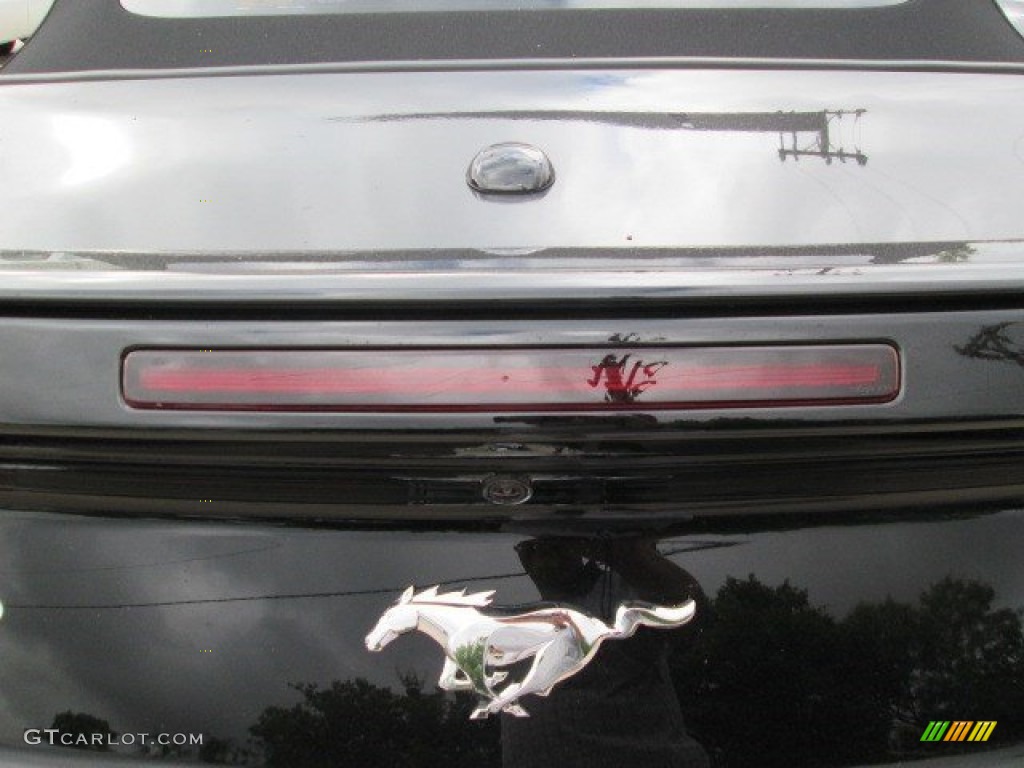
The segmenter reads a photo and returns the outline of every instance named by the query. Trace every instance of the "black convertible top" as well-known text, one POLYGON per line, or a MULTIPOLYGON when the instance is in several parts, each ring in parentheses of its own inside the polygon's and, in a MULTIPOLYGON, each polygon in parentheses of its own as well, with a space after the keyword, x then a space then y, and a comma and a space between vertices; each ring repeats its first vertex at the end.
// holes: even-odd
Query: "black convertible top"
POLYGON ((665 10, 505 11, 404 14, 400 13, 168 19, 139 16, 124 10, 118 0, 59 0, 35 37, 4 71, 11 74, 96 70, 424 60, 670 57, 848 59, 1004 62, 1024 62, 1024 42, 991 0, 915 0, 889 7, 819 10, 665 10))

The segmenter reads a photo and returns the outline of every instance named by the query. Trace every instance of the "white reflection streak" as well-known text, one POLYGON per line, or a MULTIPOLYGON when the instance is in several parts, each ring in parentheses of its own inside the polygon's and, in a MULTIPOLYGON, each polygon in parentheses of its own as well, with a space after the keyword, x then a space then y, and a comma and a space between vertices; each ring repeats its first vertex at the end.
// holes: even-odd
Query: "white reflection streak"
POLYGON ((761 8, 816 9, 845 9, 882 7, 902 4, 908 0, 120 0, 126 10, 141 15, 160 17, 220 17, 251 15, 332 14, 458 11, 615 9, 643 8, 678 9, 757 9, 761 8))
POLYGON ((63 115, 53 118, 53 136, 67 151, 70 157, 69 167, 60 180, 61 185, 76 186, 110 175, 128 163, 131 154, 126 134, 109 119, 98 117, 74 115, 63 115))
POLYGON ((1024 35, 1024 0, 996 0, 1003 12, 1014 27, 1024 35))

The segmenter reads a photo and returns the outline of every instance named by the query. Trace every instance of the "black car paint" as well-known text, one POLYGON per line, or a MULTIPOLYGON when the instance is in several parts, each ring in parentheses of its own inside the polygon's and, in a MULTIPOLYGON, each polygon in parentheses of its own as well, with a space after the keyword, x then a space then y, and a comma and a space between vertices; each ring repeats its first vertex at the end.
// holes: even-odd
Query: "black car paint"
POLYGON ((415 519, 544 518, 557 513, 630 523, 638 518, 827 511, 1007 501, 1022 496, 1019 396, 1022 314, 1016 310, 777 316, 766 333, 764 316, 719 318, 666 317, 659 319, 396 321, 153 321, 102 319, 8 319, 0 330, 6 373, 0 400, 7 438, 0 450, 15 465, 0 474, 0 495, 23 505, 216 517, 299 516, 350 519, 415 519), (410 349, 477 347, 500 349, 592 347, 595 365, 610 351, 655 356, 659 346, 876 341, 898 346, 904 361, 902 394, 895 402, 864 405, 644 412, 642 396, 628 412, 604 414, 557 413, 485 414, 266 413, 137 411, 126 406, 118 389, 121 356, 134 347, 299 348, 410 349), (529 473, 536 491, 531 504, 506 511, 485 502, 479 484, 492 473, 529 473))
POLYGON ((1021 757, 1020 604, 1024 587, 1017 544, 1024 532, 1020 510, 983 515, 922 512, 899 519, 825 521, 821 527, 678 529, 610 538, 577 535, 570 520, 559 529, 513 526, 473 532, 374 530, 342 525, 319 529, 72 517, 10 512, 3 519, 5 549, 4 690, 24 692, 0 722, 3 742, 17 745, 23 728, 46 728, 62 712, 93 716, 119 734, 203 733, 204 746, 168 750, 167 757, 224 762, 260 759, 271 765, 499 765, 550 765, 623 765, 640 756, 662 766, 833 766, 972 753, 978 765, 1010 765, 1021 757), (436 584, 496 591, 503 606, 553 599, 606 613, 630 593, 665 602, 691 596, 700 600, 701 621, 666 638, 652 630, 604 648, 586 672, 561 686, 548 700, 526 697, 529 720, 469 722, 467 699, 448 700, 433 692, 442 656, 432 643, 414 635, 400 638, 380 656, 366 653, 361 639, 401 588, 436 584), (990 744, 923 744, 918 740, 927 720, 988 719, 999 721, 990 744))
MULTIPOLYGON (((528 296, 592 287, 594 280, 564 273, 600 270, 607 285, 719 289, 739 277, 789 292, 840 281, 850 290, 937 274, 967 286, 999 270, 1018 269, 1020 166, 1021 79, 1011 68, 1005 72, 817 71, 646 68, 609 62, 605 68, 523 71, 517 68, 471 71, 198 70, 124 80, 115 73, 63 78, 3 74, 0 84, 3 138, 23 150, 5 156, 3 171, 20 182, 0 189, 0 234, 7 259, 57 253, 43 284, 93 292, 100 286, 129 299, 138 270, 167 269, 150 287, 245 290, 249 302, 270 299, 283 288, 343 292, 373 276, 397 303, 416 299, 420 274, 436 283, 457 274, 446 296, 472 302, 479 286, 491 297, 511 280, 523 284, 528 296), (464 179, 471 160, 482 148, 515 138, 543 148, 559 179, 539 198, 479 200, 464 179), (837 270, 862 265, 904 267, 890 273, 837 270), (663 274, 674 267, 688 272, 682 279, 663 274), (531 275, 550 270, 540 286, 531 275)), ((7 296, 32 286, 24 277, 11 276, 7 296)))
MULTIPOLYGON (((5 376, 0 474, 5 550, 3 690, 23 692, 0 724, 0 739, 17 747, 23 728, 108 729, 121 733, 203 733, 205 745, 155 751, 167 758, 280 765, 541 765, 622 765, 638 758, 671 766, 836 766, 971 753, 979 765, 1010 765, 1020 758, 1024 587, 1020 409, 1022 321, 1018 308, 831 314, 823 298, 816 314, 793 316, 778 308, 766 332, 764 308, 749 317, 688 317, 684 304, 664 317, 539 320, 488 317, 394 321, 187 319, 83 316, 8 318, 0 330, 5 376), (882 339, 899 346, 906 364, 902 399, 880 406, 671 413, 416 416, 133 412, 118 400, 119 355, 134 345, 181 345, 201 339, 212 346, 346 346, 487 343, 497 349, 574 341, 634 350, 661 343, 882 339), (553 600, 607 615, 623 598, 698 599, 700 621, 667 637, 651 630, 602 649, 592 666, 546 699, 525 698, 530 720, 479 723, 466 720, 472 701, 434 693, 442 653, 423 637, 403 636, 379 656, 366 653, 361 638, 398 593, 409 584, 495 591, 503 607, 553 600), (993 740, 985 745, 919 742, 928 720, 996 720, 993 740), (482 480, 504 471, 533 479, 534 499, 503 508, 484 501, 482 480)), ((115 749, 139 757, 137 744, 115 749)))
MULTIPOLYGON (((890 11, 843 15, 844 36, 821 15, 686 16, 701 41, 664 26, 663 13, 633 16, 627 55, 893 57, 903 62, 803 62, 804 72, 725 72, 723 61, 523 63, 477 62, 367 64, 372 83, 343 63, 300 69, 157 71, 169 108, 142 73, 53 74, 55 70, 195 65, 193 46, 211 49, 208 65, 335 62, 334 39, 342 22, 161 23, 128 17, 111 2, 64 2, 2 78, 0 140, 18 139, 21 183, 0 190, 4 272, 0 273, 0 740, 7 765, 110 764, 109 751, 84 759, 25 743, 24 730, 60 726, 70 732, 203 733, 203 746, 113 749, 134 758, 276 765, 491 765, 842 766, 943 757, 982 767, 1020 764, 1024 734, 1024 562, 1019 554, 1024 534, 1024 315, 1017 122, 1019 40, 989 4, 928 0, 890 11), (643 355, 661 345, 864 342, 894 344, 904 360, 902 397, 882 405, 721 411, 419 415, 131 411, 118 392, 121 358, 135 347, 303 348, 578 347, 643 355), (664 136, 699 127, 760 135, 718 154, 743 169, 714 200, 768 200, 777 167, 771 111, 817 113, 839 108, 916 130, 861 147, 868 162, 829 169, 914 198, 881 217, 863 196, 851 218, 817 229, 820 217, 740 223, 704 240, 674 222, 670 203, 645 212, 632 227, 594 231, 580 244, 589 204, 557 209, 558 193, 526 206, 488 206, 463 187, 465 164, 482 145, 524 132, 560 147, 558 194, 576 163, 602 158, 601 176, 624 184, 613 213, 628 214, 644 179, 633 163, 581 152, 560 120, 588 126, 606 147, 633 143, 633 161, 664 136), (367 653, 362 638, 383 610, 409 585, 494 590, 502 607, 554 600, 608 616, 621 599, 698 600, 698 621, 672 633, 646 632, 603 648, 593 664, 546 699, 526 697, 530 720, 467 721, 471 701, 434 692, 442 653, 421 636, 406 635, 379 656, 367 653), (204 169, 204 158, 233 150, 236 129, 273 115, 265 106, 309 76, 362 104, 339 119, 336 104, 293 92, 302 109, 276 115, 280 151, 294 152, 306 128, 355 133, 368 122, 407 139, 432 132, 454 176, 418 177, 391 155, 378 178, 405 179, 440 209, 467 206, 436 244, 427 226, 394 226, 389 209, 375 204, 371 229, 340 225, 302 243, 304 176, 285 173, 286 196, 254 198, 244 176, 204 169), (166 120, 192 136, 170 175, 133 162, 126 177, 67 178, 72 159, 50 121, 70 116, 125 135, 146 155, 167 146, 166 120), (185 217, 161 208, 194 174, 237 194, 206 226, 193 188, 185 217), (921 743, 929 720, 998 720, 987 744, 921 743), (491 505, 482 492, 494 475, 528 479, 535 495, 519 506, 491 505), (645 106, 613 109, 571 95, 581 82, 619 86, 645 106), (414 71, 438 104, 392 104, 414 71), (537 87, 560 88, 570 103, 538 106, 537 87), (244 41, 272 33, 278 47, 255 52, 244 41), (897 157, 925 161, 888 178, 897 157), (232 83, 264 101, 232 102, 232 83), (252 226, 276 216, 272 243, 252 226), (921 58, 968 59, 989 64, 922 63, 921 58), (482 93, 483 109, 459 100, 482 93)), ((542 54, 625 55, 605 13, 574 29, 544 17, 501 15, 463 38, 494 56, 520 56, 519 43, 549 40, 542 54)), ((418 39, 389 38, 413 59, 451 41, 416 27, 418 39)), ((809 181, 795 198, 804 213, 828 214, 838 206, 809 181)), ((356 178, 333 177, 319 196, 387 194, 356 178)), ((381 38, 360 35, 346 57, 357 62, 390 58, 381 38)), ((794 62, 775 60, 728 65, 783 70, 794 62)), ((823 167, 802 165, 803 174, 828 181, 823 167)))

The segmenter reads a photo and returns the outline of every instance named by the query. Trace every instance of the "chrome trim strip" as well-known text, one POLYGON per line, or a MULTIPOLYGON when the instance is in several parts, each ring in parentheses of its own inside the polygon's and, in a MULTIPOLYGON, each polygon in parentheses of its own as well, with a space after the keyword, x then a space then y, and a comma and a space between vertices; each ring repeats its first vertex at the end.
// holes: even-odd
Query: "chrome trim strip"
POLYGON ((530 271, 500 270, 346 272, 339 274, 192 274, 161 272, 69 272, 5 271, 0 289, 0 305, 38 301, 64 301, 78 304, 114 302, 123 303, 149 302, 274 304, 300 301, 417 303, 440 302, 536 301, 540 302, 668 300, 681 301, 726 297, 872 296, 957 294, 1020 294, 1024 288, 1024 263, 993 265, 906 265, 820 269, 783 269, 599 271, 556 269, 530 271))
POLYGON ((319 0, 312 4, 299 0, 280 0, 258 3, 240 3, 235 0, 121 0, 121 7, 137 15, 161 18, 202 18, 257 17, 288 15, 350 15, 370 13, 397 13, 531 11, 567 10, 576 12, 605 9, 626 10, 661 10, 728 9, 767 10, 787 9, 794 10, 851 10, 881 8, 904 4, 909 0, 403 0, 384 2, 377 0, 319 0))
POLYGON ((654 69, 827 70, 853 70, 876 71, 1024 74, 1024 62, 873 59, 783 59, 708 57, 626 57, 622 58, 557 58, 378 61, 361 61, 313 64, 265 65, 161 69, 96 70, 34 74, 0 74, 0 86, 34 83, 272 75, 348 73, 457 72, 492 71, 554 71, 608 69, 654 69))

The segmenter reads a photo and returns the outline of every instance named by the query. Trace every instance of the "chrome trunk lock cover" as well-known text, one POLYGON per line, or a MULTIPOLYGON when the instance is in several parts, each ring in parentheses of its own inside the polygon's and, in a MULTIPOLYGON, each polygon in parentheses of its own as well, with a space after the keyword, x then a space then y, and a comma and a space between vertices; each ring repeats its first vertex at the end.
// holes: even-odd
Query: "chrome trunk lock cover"
POLYGON ((486 194, 528 194, 542 192, 553 184, 555 176, 553 166, 542 150, 527 144, 511 142, 493 145, 482 150, 474 157, 467 172, 467 182, 474 191, 486 194))

